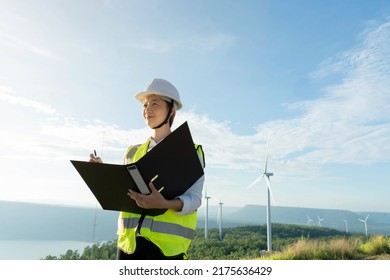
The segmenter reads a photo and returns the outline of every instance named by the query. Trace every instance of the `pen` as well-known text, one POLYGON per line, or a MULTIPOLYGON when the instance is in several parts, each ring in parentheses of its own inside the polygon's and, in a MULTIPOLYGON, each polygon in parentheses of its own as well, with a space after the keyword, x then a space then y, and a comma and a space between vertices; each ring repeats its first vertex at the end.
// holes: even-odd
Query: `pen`
MULTIPOLYGON (((158 174, 154 176, 151 180, 151 182, 153 182, 158 178, 158 174)), ((164 188, 165 187, 161 187, 158 191, 159 192, 161 192, 164 188)))
POLYGON ((151 182, 153 182, 158 178, 158 174, 154 176, 151 180, 151 182))
POLYGON ((97 157, 97 154, 95 148, 94 151, 94 156, 97 157))

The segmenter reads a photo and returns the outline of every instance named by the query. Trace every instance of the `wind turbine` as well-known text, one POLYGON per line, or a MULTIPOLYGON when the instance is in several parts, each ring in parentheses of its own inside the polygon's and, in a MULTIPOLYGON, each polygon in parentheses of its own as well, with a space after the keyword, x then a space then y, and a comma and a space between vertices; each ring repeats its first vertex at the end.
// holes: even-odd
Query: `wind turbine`
POLYGON ((307 215, 307 216, 307 221, 306 225, 310 226, 312 224, 310 223, 314 221, 308 216, 310 215, 307 215))
POLYGON ((217 222, 219 230, 219 238, 221 242, 223 240, 222 233, 222 208, 223 202, 221 201, 219 201, 219 206, 217 218, 217 222))
POLYGON ((320 218, 318 214, 317 216, 318 220, 318 224, 317 224, 320 228, 322 226, 321 221, 325 220, 324 219, 320 218))
POLYGON ((206 184, 205 196, 204 198, 206 199, 205 218, 205 239, 208 239, 209 232, 208 231, 208 221, 209 205, 209 199, 212 197, 208 196, 207 195, 207 186, 206 184))
POLYGON ((360 221, 364 223, 365 225, 365 235, 367 236, 368 235, 367 224, 367 220, 369 216, 368 214, 366 218, 367 219, 361 220, 363 219, 357 219, 360 221))
POLYGON ((249 185, 248 189, 250 188, 264 178, 266 182, 267 198, 267 208, 266 206, 267 212, 267 250, 268 252, 272 251, 272 238, 271 219, 270 200, 271 196, 274 204, 275 205, 276 205, 272 194, 270 182, 270 176, 274 176, 272 175, 274 174, 267 171, 268 155, 268 141, 267 139, 267 144, 265 162, 264 170, 263 174, 259 177, 250 185, 249 185))

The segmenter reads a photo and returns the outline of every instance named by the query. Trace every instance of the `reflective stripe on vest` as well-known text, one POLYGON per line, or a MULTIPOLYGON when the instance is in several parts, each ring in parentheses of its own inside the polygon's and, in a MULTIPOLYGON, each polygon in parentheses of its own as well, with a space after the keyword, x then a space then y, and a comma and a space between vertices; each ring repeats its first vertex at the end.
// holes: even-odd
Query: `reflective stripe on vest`
MULTIPOLYGON (((140 235, 148 239, 160 248, 165 256, 175 256, 187 252, 195 233, 197 212, 187 215, 181 216, 169 208, 164 214, 156 216, 150 216, 146 215, 142 222, 140 230, 138 229, 141 215, 127 212, 121 212, 118 221, 118 248, 129 254, 134 253, 136 246, 136 242, 137 228, 140 235)), ((148 141, 141 145, 130 147, 127 151, 125 158, 125 164, 136 162, 147 153, 150 142, 148 141)), ((195 145, 195 146, 204 167, 204 157, 201 145, 195 145)))
MULTIPOLYGON (((142 223, 142 227, 149 228, 153 230, 153 232, 163 233, 168 234, 177 235, 185 238, 192 239, 194 239, 193 238, 195 234, 195 230, 177 224, 166 222, 159 221, 155 221, 151 218, 146 216, 142 223)), ((136 228, 138 224, 139 220, 139 218, 124 218, 123 220, 124 224, 124 228, 127 229, 136 228)))

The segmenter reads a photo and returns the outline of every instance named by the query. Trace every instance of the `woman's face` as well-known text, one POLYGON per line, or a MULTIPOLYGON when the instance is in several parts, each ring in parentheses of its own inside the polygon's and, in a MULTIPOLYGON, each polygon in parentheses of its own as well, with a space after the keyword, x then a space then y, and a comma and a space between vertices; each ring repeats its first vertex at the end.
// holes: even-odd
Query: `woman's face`
POLYGON ((164 100, 160 97, 157 95, 148 95, 145 99, 143 105, 143 116, 147 125, 152 128, 157 126, 162 123, 165 119, 167 115, 168 111, 168 105, 165 100, 164 100))

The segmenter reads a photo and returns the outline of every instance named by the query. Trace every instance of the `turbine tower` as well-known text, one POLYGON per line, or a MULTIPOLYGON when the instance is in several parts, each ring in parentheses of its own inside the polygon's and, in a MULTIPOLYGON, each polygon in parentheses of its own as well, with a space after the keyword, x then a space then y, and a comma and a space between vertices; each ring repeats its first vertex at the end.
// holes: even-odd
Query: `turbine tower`
POLYGON ((347 234, 348 232, 348 221, 347 220, 343 220, 345 223, 346 228, 345 229, 347 234))
POLYGON ((321 221, 325 220, 321 218, 320 219, 319 215, 317 215, 318 221, 318 222, 317 226, 321 227, 322 226, 321 221))
POLYGON ((219 206, 217 218, 217 222, 219 230, 219 238, 221 242, 223 240, 222 233, 222 208, 223 202, 221 201, 219 201, 219 206))
POLYGON ((263 174, 254 181, 248 188, 248 189, 258 182, 262 179, 264 178, 266 182, 267 200, 267 207, 266 205, 267 212, 267 216, 266 214, 267 220, 267 251, 270 252, 272 251, 272 239, 271 218, 270 199, 271 197, 274 204, 275 205, 276 205, 272 194, 270 180, 270 176, 273 176, 273 173, 268 172, 267 168, 268 158, 268 141, 267 139, 267 144, 265 162, 264 170, 263 174))
POLYGON ((206 201, 205 216, 205 239, 208 239, 209 232, 208 231, 208 221, 209 205, 209 199, 212 197, 208 196, 207 195, 207 186, 206 184, 205 197, 206 201))
POLYGON ((308 216, 310 215, 307 215, 307 216, 307 221, 306 225, 310 226, 312 224, 310 223, 314 221, 308 216))
POLYGON ((367 220, 369 216, 368 214, 366 218, 367 219, 361 220, 363 219, 357 219, 360 221, 364 223, 365 225, 365 235, 368 236, 367 221, 367 220))
MULTIPOLYGON (((95 207, 94 219, 93 226, 92 241, 94 244, 95 240, 95 236, 97 221, 97 211, 98 207, 96 202, 95 207)), ((103 153, 105 141, 105 136, 106 132, 105 130, 103 131, 101 147, 100 156, 101 158, 103 155, 103 153)), ((94 253, 93 246, 91 246, 91 258, 94 258, 94 253)), ((96 157, 96 154, 95 155, 96 157)))
MULTIPOLYGON (((97 221, 97 204, 95 205, 94 220, 92 226, 93 226, 92 237, 92 242, 95 243, 95 236, 97 221)), ((94 257, 94 250, 92 245, 91 247, 91 259, 95 258, 94 257)))

